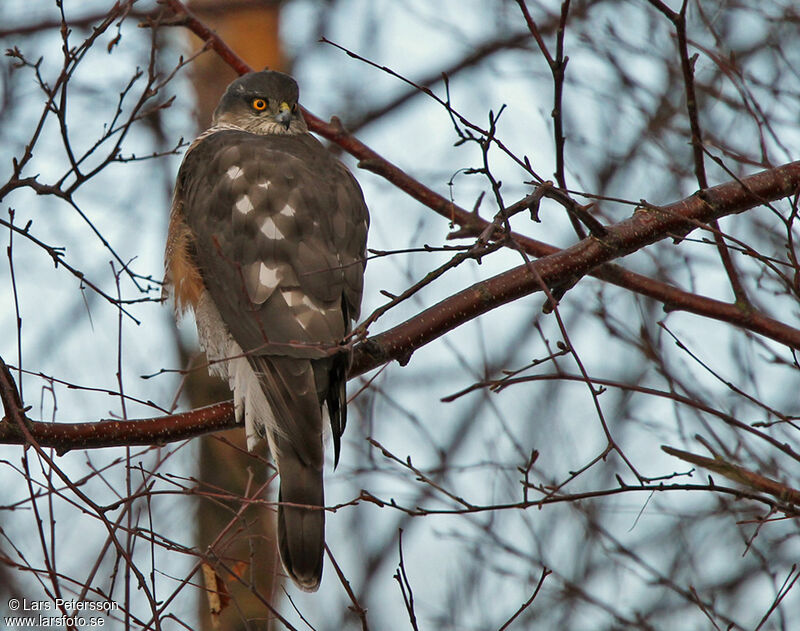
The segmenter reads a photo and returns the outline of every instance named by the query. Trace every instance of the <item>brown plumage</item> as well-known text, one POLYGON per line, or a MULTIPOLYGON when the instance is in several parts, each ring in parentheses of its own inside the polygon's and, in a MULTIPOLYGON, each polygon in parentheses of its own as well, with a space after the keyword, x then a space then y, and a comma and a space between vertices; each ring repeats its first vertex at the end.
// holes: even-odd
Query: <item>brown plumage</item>
POLYGON ((309 134, 297 106, 297 85, 291 77, 274 71, 247 74, 230 84, 215 113, 212 127, 191 144, 177 177, 166 251, 166 283, 173 288, 177 312, 193 309, 202 346, 213 363, 210 370, 227 379, 233 391, 237 418, 244 420, 250 450, 264 435, 280 473, 278 534, 281 557, 288 573, 303 590, 316 591, 321 577, 324 540, 323 445, 323 420, 326 415, 331 422, 336 462, 340 438, 346 422, 345 380, 350 358, 346 352, 331 353, 347 334, 360 311, 368 217, 361 190, 349 170, 309 134))

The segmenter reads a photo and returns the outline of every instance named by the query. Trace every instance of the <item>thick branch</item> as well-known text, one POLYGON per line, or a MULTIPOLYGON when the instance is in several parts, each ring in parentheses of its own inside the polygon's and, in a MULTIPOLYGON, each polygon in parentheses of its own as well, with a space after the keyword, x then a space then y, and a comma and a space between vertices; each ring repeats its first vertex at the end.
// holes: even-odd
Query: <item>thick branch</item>
MULTIPOLYGON (((465 322, 501 305, 542 289, 541 283, 552 286, 568 281, 573 282, 609 260, 623 256, 667 237, 719 217, 744 211, 763 203, 794 194, 800 187, 800 161, 798 161, 709 189, 668 206, 641 210, 628 219, 610 227, 603 242, 591 236, 570 247, 476 284, 440 302, 407 321, 356 346, 350 377, 354 377, 394 359, 406 361, 415 350, 465 322)), ((61 424, 28 422, 31 433, 42 447, 55 447, 60 453, 72 449, 127 445, 159 444, 235 427, 232 404, 227 402, 179 414, 132 421, 104 421, 93 423, 61 424)), ((11 419, 20 413, 19 396, 8 368, 2 363, 0 386, 6 417, 0 424, 0 443, 24 445, 25 439, 11 419)), ((800 349, 800 331, 783 323, 754 312, 736 311, 741 319, 741 324, 751 330, 760 332, 793 348, 800 349)), ((719 311, 731 311, 735 306, 711 300, 719 311)))
MULTIPOLYGON (((365 372, 393 359, 407 359, 413 351, 463 323, 503 304, 542 289, 542 281, 550 288, 566 282, 573 283, 603 263, 624 256, 673 234, 679 234, 720 217, 744 211, 765 202, 771 201, 796 193, 800 187, 800 161, 798 161, 709 189, 667 206, 640 210, 628 219, 609 227, 604 240, 589 237, 572 246, 478 283, 444 300, 394 328, 371 338, 358 347, 352 374, 365 372)), ((781 322, 755 312, 740 312, 741 321, 749 329, 759 331, 795 349, 800 349, 800 331, 781 322)))
POLYGON ((682 460, 709 470, 757 491, 773 495, 782 502, 800 505, 800 492, 784 483, 769 478, 723 459, 718 456, 710 458, 662 445, 661 449, 666 453, 682 460))
MULTIPOLYGON (((481 282, 446 299, 396 327, 356 345, 350 378, 395 359, 406 361, 413 351, 469 320, 520 297, 550 287, 577 280, 590 272, 598 277, 663 301, 667 307, 695 312, 745 327, 800 350, 800 331, 757 312, 691 294, 652 279, 628 271, 608 262, 675 234, 680 234, 723 216, 748 210, 762 203, 788 196, 800 190, 800 162, 796 162, 706 190, 669 206, 657 208, 646 205, 627 220, 610 227, 602 240, 590 236, 564 251, 517 234, 513 236, 527 251, 542 258, 481 282)), ((26 425, 39 445, 63 452, 73 449, 110 446, 159 444, 236 426, 231 403, 222 403, 189 412, 149 419, 69 424, 37 423, 25 418, 26 425)), ((458 207, 415 180, 346 132, 335 118, 328 124, 306 112, 309 127, 362 160, 361 165, 378 173, 432 209, 460 224, 466 231, 486 229, 488 222, 458 207)), ((27 441, 14 419, 24 418, 13 377, 2 364, 2 396, 6 417, 0 424, 0 443, 23 444, 27 441)), ((202 37, 241 73, 248 70, 228 46, 188 12, 179 0, 166 0, 175 10, 186 17, 181 22, 202 37)))
MULTIPOLYGON (((667 283, 627 270, 615 264, 607 263, 589 272, 594 276, 621 287, 661 301, 667 310, 682 310, 739 326, 784 343, 791 338, 792 329, 761 314, 748 305, 729 304, 681 290, 667 283)), ((304 115, 311 130, 336 144, 360 160, 359 166, 382 176, 395 186, 435 212, 460 226, 459 236, 480 235, 490 223, 476 214, 461 208, 418 181, 368 147, 343 128, 336 117, 328 124, 304 109, 304 115)), ((165 0, 175 12, 184 17, 179 21, 201 38, 239 73, 249 72, 250 68, 213 32, 189 12, 180 0, 165 0)), ((554 246, 513 232, 509 237, 529 254, 538 257, 551 255, 562 251, 554 246)), ((571 200, 564 192, 553 187, 547 196, 567 205, 571 200)))

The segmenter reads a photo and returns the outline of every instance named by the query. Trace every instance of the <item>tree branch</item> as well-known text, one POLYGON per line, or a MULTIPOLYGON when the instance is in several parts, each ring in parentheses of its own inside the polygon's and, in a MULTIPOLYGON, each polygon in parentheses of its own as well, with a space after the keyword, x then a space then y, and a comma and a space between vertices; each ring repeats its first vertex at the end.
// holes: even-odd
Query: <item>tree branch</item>
MULTIPOLYGON (((413 351, 463 323, 510 301, 540 290, 542 280, 549 287, 575 281, 603 263, 624 256, 673 234, 679 234, 720 217, 745 211, 757 205, 796 193, 800 186, 800 160, 703 191, 668 206, 658 207, 647 205, 628 219, 609 227, 604 240, 588 237, 572 246, 480 282, 438 303, 405 322, 358 345, 351 374, 361 374, 393 359, 407 359, 413 351)), ((800 330, 756 312, 741 312, 740 320, 751 330, 756 330, 792 348, 800 349, 800 330)))
MULTIPOLYGON (((590 236, 563 251, 520 235, 514 236, 523 247, 541 258, 471 286, 433 306, 408 321, 355 345, 351 378, 395 359, 407 362, 413 351, 465 322, 517 298, 541 290, 543 281, 548 287, 575 282, 588 273, 662 300, 671 308, 697 312, 753 330, 796 349, 800 348, 800 331, 757 312, 690 294, 607 263, 674 234, 685 232, 723 216, 744 211, 762 203, 788 196, 800 190, 800 162, 795 162, 696 193, 685 199, 662 208, 645 204, 630 218, 610 227, 602 240, 590 236)), ((10 419, 17 416, 25 420, 33 437, 44 447, 53 447, 61 453, 78 448, 159 444, 237 426, 230 401, 180 414, 130 421, 105 421, 69 424, 38 423, 24 417, 16 386, 6 366, 2 363, 0 389, 6 417, 0 425, 0 443, 25 444, 25 437, 10 419)), ((376 172, 444 216, 455 219, 466 230, 486 229, 488 222, 440 197, 346 132, 336 117, 328 124, 305 111, 309 127, 361 159, 363 166, 376 172)), ((176 11, 185 14, 181 22, 202 37, 240 73, 250 70, 223 41, 192 15, 179 0, 165 0, 176 11)))
MULTIPOLYGON (((350 379, 392 360, 408 361, 414 351, 467 321, 515 299, 541 290, 541 282, 551 286, 578 279, 600 265, 668 237, 720 217, 745 211, 760 204, 793 194, 800 190, 800 160, 714 187, 668 206, 656 207, 646 204, 630 218, 609 227, 605 240, 589 237, 572 246, 480 282, 436 304, 407 321, 356 345, 350 379)), ((226 402, 187 412, 148 419, 67 424, 39 423, 25 419, 33 436, 42 447, 54 447, 60 454, 69 450, 128 445, 162 444, 236 426, 231 402, 226 402)), ((707 301, 708 309, 719 311, 717 317, 738 315, 740 325, 800 350, 800 330, 756 312, 731 311, 736 306, 716 301, 707 301)), ((0 394, 7 417, 0 424, 0 444, 25 444, 25 438, 10 419, 21 413, 18 392, 8 368, 0 358, 0 394)))
MULTIPOLYGON (((645 203, 632 217, 610 227, 602 240, 590 237, 562 250, 520 235, 513 236, 525 249, 542 258, 478 283, 446 299, 400 325, 355 345, 351 378, 394 360, 407 361, 413 351, 464 323, 503 304, 542 289, 542 281, 549 287, 576 282, 587 273, 661 300, 671 309, 684 309, 744 327, 800 350, 800 331, 760 313, 692 294, 607 263, 674 234, 683 233, 723 216, 743 211, 800 191, 800 162, 795 162, 696 193, 686 199, 660 208, 645 203)), ((160 444, 237 426, 230 401, 183 413, 130 421, 109 420, 85 423, 38 423, 25 418, 16 386, 6 366, 1 364, 0 391, 6 415, 0 426, 0 443, 25 445, 26 439, 11 418, 23 418, 35 439, 42 447, 53 447, 60 453, 79 448, 160 444)), ((406 174, 348 133, 335 118, 328 124, 305 111, 310 128, 363 160, 361 166, 374 170, 424 204, 459 223, 465 231, 484 230, 490 224, 473 213, 457 207, 406 174)), ((185 15, 180 22, 202 37, 240 73, 250 70, 227 45, 184 8, 180 0, 166 0, 173 9, 185 15)))
MULTIPOLYGON (((606 263, 589 272, 593 276, 629 290, 660 301, 667 310, 680 310, 715 319, 747 329, 784 343, 786 339, 794 339, 794 330, 760 313, 749 305, 730 304, 681 290, 669 284, 625 269, 617 265, 606 263)), ((309 129, 336 144, 358 159, 360 167, 372 171, 438 214, 462 228, 452 236, 473 236, 481 234, 491 223, 478 215, 458 206, 410 176, 357 139, 344 128, 335 116, 328 124, 307 111, 303 110, 309 129)), ((202 39, 238 72, 243 73, 251 71, 250 67, 234 53, 224 41, 195 17, 180 0, 164 0, 178 14, 185 17, 179 23, 187 27, 202 39)), ((552 255, 562 251, 558 247, 512 232, 507 238, 517 244, 527 253, 537 257, 552 255)), ((545 195, 562 204, 572 204, 571 198, 562 190, 552 187, 545 195)))

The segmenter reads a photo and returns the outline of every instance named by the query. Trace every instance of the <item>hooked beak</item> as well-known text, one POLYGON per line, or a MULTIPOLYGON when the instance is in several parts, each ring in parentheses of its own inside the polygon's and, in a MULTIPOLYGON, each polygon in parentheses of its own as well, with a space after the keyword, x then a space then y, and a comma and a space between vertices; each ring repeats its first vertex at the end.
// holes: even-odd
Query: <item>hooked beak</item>
POLYGON ((279 113, 275 117, 276 121, 283 125, 287 130, 291 124, 292 114, 291 108, 286 102, 282 102, 279 107, 279 113))

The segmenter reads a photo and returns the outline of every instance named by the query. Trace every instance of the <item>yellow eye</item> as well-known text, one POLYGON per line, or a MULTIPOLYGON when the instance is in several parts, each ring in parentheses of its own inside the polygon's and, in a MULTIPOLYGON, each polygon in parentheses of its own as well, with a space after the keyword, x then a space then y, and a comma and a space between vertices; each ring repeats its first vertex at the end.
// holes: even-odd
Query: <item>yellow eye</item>
POLYGON ((267 107, 267 100, 260 98, 256 98, 251 101, 251 106, 257 111, 264 111, 267 107))

